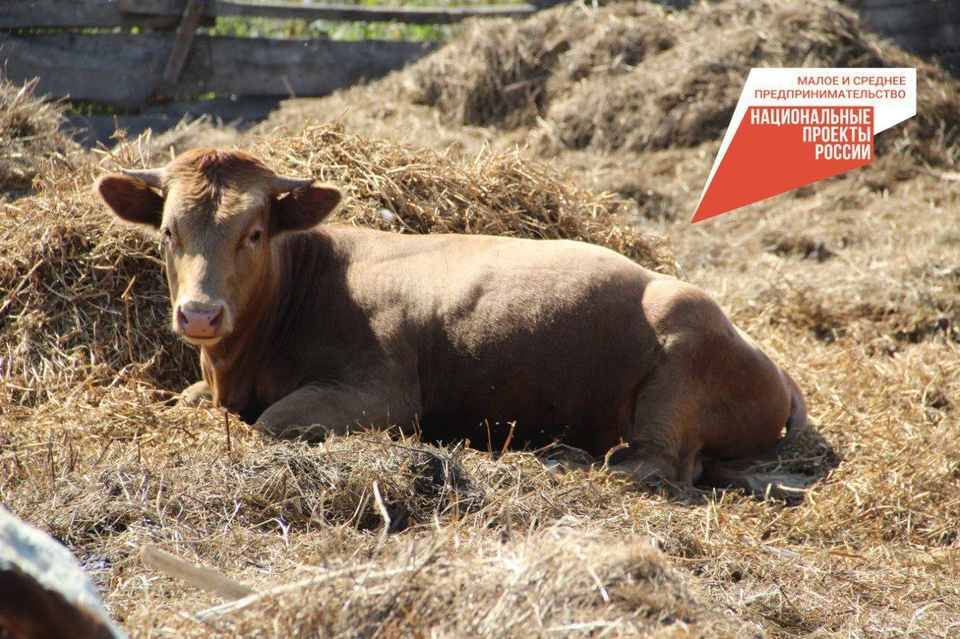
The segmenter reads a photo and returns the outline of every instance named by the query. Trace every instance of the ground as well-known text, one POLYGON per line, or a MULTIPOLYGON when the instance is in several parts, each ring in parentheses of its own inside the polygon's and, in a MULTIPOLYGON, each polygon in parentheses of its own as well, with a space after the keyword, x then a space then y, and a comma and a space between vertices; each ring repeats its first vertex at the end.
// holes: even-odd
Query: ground
MULTIPOLYGON (((882 139, 876 164, 705 222, 688 223, 717 150, 720 128, 684 129, 691 139, 674 145, 633 140, 571 147, 544 125, 575 91, 554 82, 546 102, 517 101, 519 111, 479 118, 410 98, 417 70, 321 100, 292 100, 255 131, 243 135, 202 125, 48 168, 34 194, 7 202, 0 227, 0 327, 0 503, 61 539, 83 559, 115 617, 135 636, 488 635, 954 636, 960 627, 957 522, 960 518, 960 339, 960 186, 955 133, 938 94, 956 100, 956 85, 931 71, 916 122, 882 139), (601 471, 560 473, 546 458, 570 451, 488 451, 482 443, 443 447, 369 432, 315 446, 273 442, 217 409, 172 407, 170 398, 196 375, 194 356, 165 331, 167 302, 152 243, 112 224, 88 191, 94 176, 107 169, 156 163, 208 136, 252 150, 280 168, 342 183, 349 193, 343 219, 378 226, 380 209, 388 208, 413 229, 576 237, 606 244, 706 288, 739 325, 796 378, 807 395, 813 429, 776 462, 755 470, 804 478, 805 488, 764 498, 672 486, 647 491, 601 471), (139 553, 150 544, 209 567, 264 595, 235 606, 144 565, 139 553)), ((804 15, 849 35, 848 16, 829 2, 804 15)), ((600 55, 589 60, 620 83, 647 81, 600 55)), ((683 19, 665 16, 677 54, 690 55, 683 19)), ((847 49, 890 54, 867 35, 856 33, 841 44, 847 49)), ((739 65, 714 74, 733 84, 739 65)), ((729 95, 705 90, 725 111, 729 95)), ((540 38, 533 22, 522 37, 540 38)))

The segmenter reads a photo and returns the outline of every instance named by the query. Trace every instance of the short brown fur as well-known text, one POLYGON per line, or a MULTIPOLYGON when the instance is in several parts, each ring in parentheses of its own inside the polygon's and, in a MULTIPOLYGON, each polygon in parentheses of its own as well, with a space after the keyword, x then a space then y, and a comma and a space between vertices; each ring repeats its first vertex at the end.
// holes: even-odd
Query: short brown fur
MULTIPOLYGON (((515 445, 540 445, 557 439, 600 456, 623 440, 630 444, 628 460, 617 467, 642 479, 657 477, 689 483, 702 479, 761 491, 764 486, 715 462, 759 456, 775 448, 786 425, 790 439, 807 425, 803 396, 796 384, 730 322, 708 295, 695 287, 645 269, 611 250, 575 242, 450 235, 411 236, 333 225, 315 227, 338 205, 340 192, 329 186, 297 182, 274 174, 257 159, 239 152, 194 150, 179 157, 158 174, 164 215, 152 226, 166 236, 168 277, 175 314, 191 305, 221 310, 217 325, 199 338, 175 324, 173 328, 200 345, 203 380, 185 392, 186 400, 208 397, 276 436, 316 439, 362 427, 420 429, 433 440, 471 439, 476 445, 502 446, 512 429, 515 445)), ((142 225, 145 215, 112 192, 141 184, 135 177, 106 176, 98 181, 98 192, 119 217, 142 225)))

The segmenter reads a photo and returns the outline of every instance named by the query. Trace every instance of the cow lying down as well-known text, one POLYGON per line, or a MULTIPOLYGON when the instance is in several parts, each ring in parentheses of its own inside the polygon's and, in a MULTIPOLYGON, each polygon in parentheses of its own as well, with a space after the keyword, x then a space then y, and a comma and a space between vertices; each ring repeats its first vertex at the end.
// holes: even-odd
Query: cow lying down
POLYGON ((514 444, 536 446, 559 440, 600 456, 625 440, 629 455, 616 469, 647 479, 737 486, 761 492, 766 485, 717 463, 761 456, 806 427, 805 399, 794 380, 736 328, 703 290, 643 268, 613 251, 579 242, 457 235, 414 236, 320 223, 337 207, 342 195, 335 187, 276 174, 260 161, 242 152, 202 149, 185 153, 162 169, 129 171, 99 178, 95 190, 118 217, 158 233, 164 249, 173 313, 173 330, 199 349, 203 380, 186 389, 183 399, 209 398, 277 437, 319 440, 328 434, 396 425, 432 440, 469 440, 501 447, 512 427, 514 444))

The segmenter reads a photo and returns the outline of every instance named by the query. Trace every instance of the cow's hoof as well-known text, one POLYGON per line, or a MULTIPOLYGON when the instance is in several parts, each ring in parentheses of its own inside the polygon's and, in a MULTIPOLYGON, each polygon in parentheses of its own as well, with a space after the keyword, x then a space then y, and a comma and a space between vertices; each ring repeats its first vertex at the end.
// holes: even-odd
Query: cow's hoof
POLYGON ((185 389, 181 394, 177 402, 178 406, 194 408, 199 407, 212 402, 212 397, 206 382, 198 382, 185 389))

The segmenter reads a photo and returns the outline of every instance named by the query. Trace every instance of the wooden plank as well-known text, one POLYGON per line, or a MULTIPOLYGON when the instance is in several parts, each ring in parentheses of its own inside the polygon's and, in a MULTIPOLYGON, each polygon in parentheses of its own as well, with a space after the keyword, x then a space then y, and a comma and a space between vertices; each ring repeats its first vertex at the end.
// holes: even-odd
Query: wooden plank
POLYGON ((847 0, 846 4, 859 11, 875 9, 881 9, 893 7, 916 7, 923 4, 928 4, 932 2, 948 2, 953 0, 847 0))
POLYGON ((195 38, 202 14, 201 0, 189 0, 183 14, 180 25, 177 30, 173 47, 162 77, 160 92, 167 95, 172 91, 181 73, 195 38))
POLYGON ((256 593, 256 591, 233 580, 209 568, 182 559, 152 544, 143 547, 141 558, 144 564, 171 577, 179 579, 191 585, 228 600, 237 600, 256 593))
MULTIPOLYGON (((897 34, 916 35, 943 26, 960 25, 960 2, 915 2, 909 5, 863 8, 860 12, 862 24, 877 33, 890 36, 897 34)), ((957 42, 953 41, 952 46, 957 46, 957 42)))
POLYGON ((911 33, 896 33, 886 35, 901 47, 914 53, 924 56, 944 51, 956 50, 960 39, 960 23, 956 24, 944 24, 930 30, 911 33))
MULTIPOLYGON (((302 39, 239 38, 198 36, 181 75, 172 90, 171 96, 199 95, 210 92, 220 95, 275 97, 325 95, 337 89, 349 87, 362 79, 379 77, 429 53, 438 44, 380 40, 341 41, 302 39)), ((18 82, 40 76, 38 93, 134 108, 145 102, 159 82, 171 49, 170 34, 150 33, 136 35, 123 33, 106 34, 55 33, 17 36, 0 34, 0 65, 5 65, 7 75, 18 82)))
POLYGON ((954 51, 936 54, 935 57, 942 67, 949 72, 955 77, 960 78, 960 52, 954 51))
POLYGON ((129 15, 119 12, 119 0, 0 0, 0 29, 35 28, 128 28, 137 27, 153 29, 175 29, 179 21, 179 16, 155 16, 129 15))
MULTIPOLYGON (((522 17, 530 15, 537 10, 530 4, 454 8, 432 7, 410 7, 402 8, 337 5, 314 5, 290 3, 268 3, 233 0, 210 0, 204 3, 204 15, 215 17, 240 17, 295 18, 310 21, 320 20, 377 22, 392 21, 416 24, 448 24, 475 17, 522 17)), ((185 0, 120 0, 120 7, 123 12, 133 15, 164 16, 180 16, 183 11, 185 0)))

